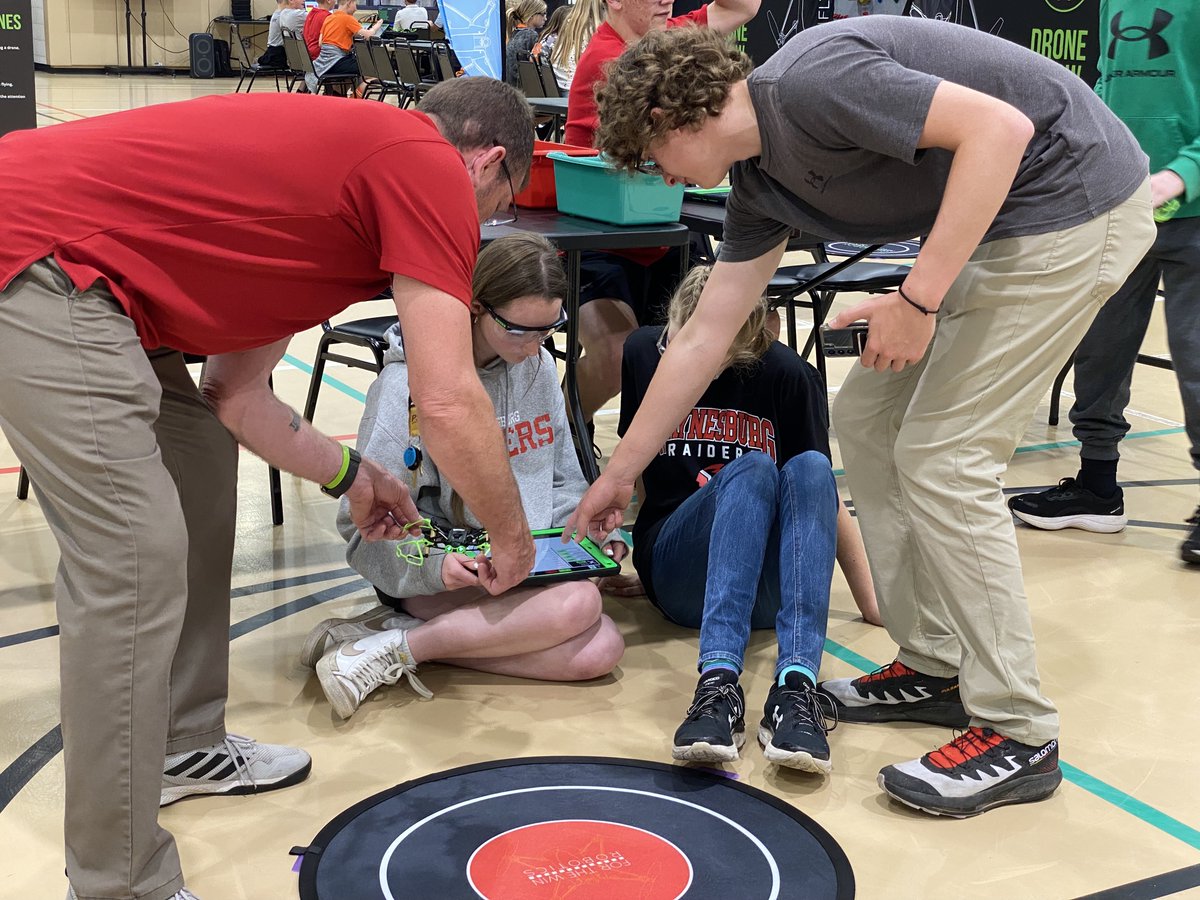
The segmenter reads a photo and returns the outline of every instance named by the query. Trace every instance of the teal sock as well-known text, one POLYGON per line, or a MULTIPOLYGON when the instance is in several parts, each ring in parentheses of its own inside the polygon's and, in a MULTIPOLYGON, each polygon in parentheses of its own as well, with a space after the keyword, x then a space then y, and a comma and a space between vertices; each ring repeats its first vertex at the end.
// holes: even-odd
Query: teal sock
POLYGON ((815 687, 816 683, 816 673, 806 667, 798 665, 790 665, 781 670, 778 675, 777 681, 778 685, 783 686, 786 684, 786 678, 788 674, 793 672, 797 673, 815 687))
POLYGON ((715 668, 724 668, 733 671, 736 675, 740 675, 741 671, 740 667, 735 661, 724 659, 715 659, 706 661, 701 664, 700 671, 702 675, 715 668))

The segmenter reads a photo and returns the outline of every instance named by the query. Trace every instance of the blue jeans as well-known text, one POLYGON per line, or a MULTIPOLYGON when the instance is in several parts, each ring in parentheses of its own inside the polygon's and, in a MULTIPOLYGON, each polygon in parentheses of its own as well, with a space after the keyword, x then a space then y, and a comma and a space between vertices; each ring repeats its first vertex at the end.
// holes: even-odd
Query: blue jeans
POLYGON ((675 624, 700 629, 700 663, 725 658, 742 666, 750 629, 775 627, 779 649, 776 673, 793 664, 818 672, 824 643, 836 542, 836 521, 839 501, 829 460, 820 452, 808 451, 789 460, 780 471, 766 453, 750 452, 724 466, 710 482, 680 505, 663 524, 653 547, 653 589, 659 610, 675 624))

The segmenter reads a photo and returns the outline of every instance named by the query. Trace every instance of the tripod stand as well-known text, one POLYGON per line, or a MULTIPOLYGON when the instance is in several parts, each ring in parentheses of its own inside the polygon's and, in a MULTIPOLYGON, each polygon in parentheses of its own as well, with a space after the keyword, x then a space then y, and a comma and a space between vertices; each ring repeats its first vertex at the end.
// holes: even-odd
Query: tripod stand
POLYGON ((140 0, 141 54, 141 66, 135 66, 133 60, 133 50, 132 31, 134 16, 130 0, 124 0, 124 12, 126 36, 126 66, 117 65, 105 67, 106 74, 174 74, 169 68, 162 66, 148 66, 148 59, 147 32, 146 28, 147 16, 145 0, 140 0))

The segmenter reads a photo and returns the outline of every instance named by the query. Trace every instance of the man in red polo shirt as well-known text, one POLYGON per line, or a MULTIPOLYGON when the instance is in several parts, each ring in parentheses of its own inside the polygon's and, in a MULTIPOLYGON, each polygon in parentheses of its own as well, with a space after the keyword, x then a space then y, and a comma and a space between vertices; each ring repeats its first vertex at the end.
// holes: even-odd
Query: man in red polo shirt
MULTIPOLYGON (((637 326, 658 323, 679 275, 678 251, 662 249, 584 253, 581 260, 580 337, 583 353, 577 367, 582 411, 589 423, 596 411, 620 391, 622 353, 625 340, 637 326)), ((683 26, 706 26, 724 34, 731 33, 757 15, 761 0, 715 0, 685 15, 671 18, 672 0, 606 0, 607 18, 598 28, 579 59, 569 95, 565 142, 591 148, 599 123, 594 87, 603 77, 604 66, 621 55, 628 46, 650 31, 683 26)))
POLYGON ((253 793, 302 782, 312 763, 305 752, 227 735, 224 721, 238 442, 276 466, 349 498, 352 518, 367 540, 397 539, 417 515, 406 487, 376 464, 321 434, 272 394, 267 381, 292 335, 392 286, 427 449, 492 536, 493 558, 480 579, 496 594, 524 579, 535 556, 503 440, 472 360, 469 302, 480 224, 528 181, 533 122, 525 99, 504 83, 477 77, 442 84, 427 95, 419 112, 340 99, 282 94, 229 95, 165 104, 7 136, 0 143, 6 191, 0 254, 0 427, 31 477, 62 554, 58 581, 68 876, 74 898, 188 899, 174 840, 157 822, 159 806, 193 794, 253 793), (280 134, 303 135, 307 152, 322 162, 322 177, 277 163, 280 134), (209 355, 205 378, 198 392, 178 351, 209 355))

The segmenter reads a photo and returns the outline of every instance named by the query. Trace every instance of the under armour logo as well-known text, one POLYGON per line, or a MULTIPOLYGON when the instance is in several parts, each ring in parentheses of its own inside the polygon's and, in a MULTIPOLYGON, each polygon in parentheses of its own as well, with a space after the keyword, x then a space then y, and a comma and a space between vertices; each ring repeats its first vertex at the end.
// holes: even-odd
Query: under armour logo
POLYGON ((812 187, 819 192, 824 192, 828 176, 818 174, 814 170, 810 170, 805 177, 805 183, 812 187))
POLYGON ((1113 37, 1108 50, 1108 58, 1114 59, 1118 41, 1126 41, 1133 42, 1145 40, 1149 41, 1148 59, 1152 60, 1170 54, 1170 45, 1161 35, 1175 17, 1166 10, 1156 8, 1150 28, 1134 25, 1126 27, 1121 26, 1123 11, 1116 13, 1110 22, 1110 30, 1113 37))

